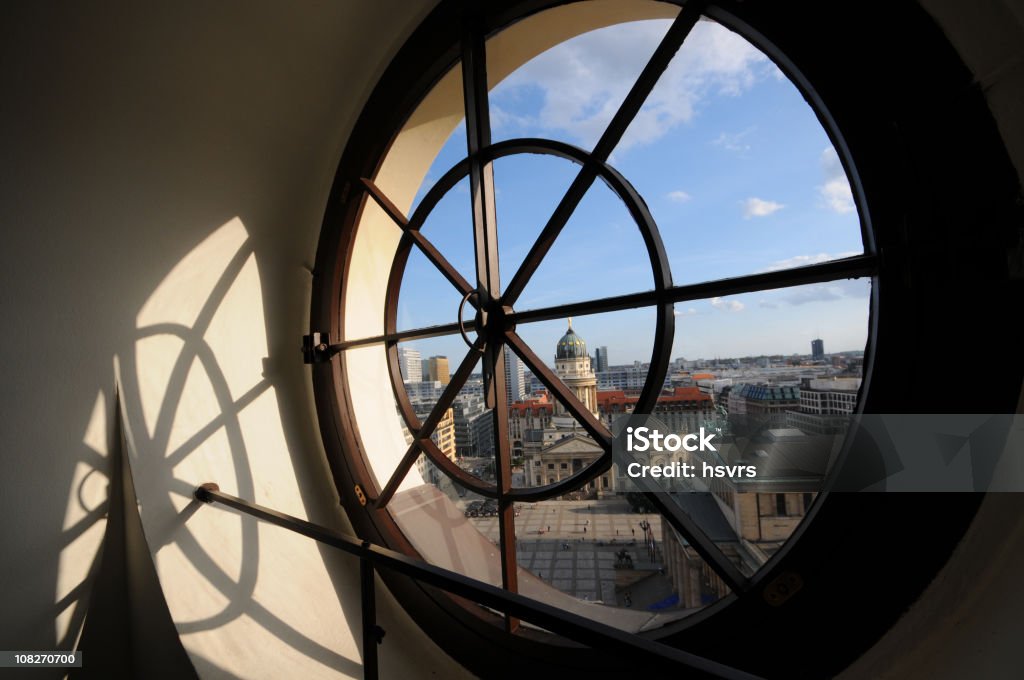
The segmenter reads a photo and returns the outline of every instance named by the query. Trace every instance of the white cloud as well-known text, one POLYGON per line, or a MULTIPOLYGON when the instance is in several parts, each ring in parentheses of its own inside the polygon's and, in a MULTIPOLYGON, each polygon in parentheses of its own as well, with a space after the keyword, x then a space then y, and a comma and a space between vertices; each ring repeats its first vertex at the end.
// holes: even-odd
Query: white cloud
POLYGON ((751 149, 751 145, 744 141, 744 138, 752 132, 753 128, 748 129, 738 133, 730 133, 724 132, 720 133, 718 137, 711 141, 711 144, 725 149, 725 150, 741 154, 751 149))
MULTIPOLYGON (((663 36, 669 22, 658 20, 627 23, 589 32, 559 45, 531 60, 499 84, 492 94, 492 123, 517 131, 528 130, 561 133, 585 146, 594 145, 663 36), (539 112, 520 114, 529 101, 539 95, 539 112)), ((616 149, 620 152, 632 146, 652 143, 676 126, 690 121, 704 99, 713 96, 738 96, 777 70, 767 57, 738 35, 713 22, 703 21, 697 24, 647 100, 616 149)))
POLYGON ((824 301, 831 301, 840 299, 844 296, 841 290, 836 286, 819 284, 810 286, 797 288, 782 298, 787 302, 793 305, 801 305, 806 303, 824 301))
POLYGON ((785 207, 783 204, 776 202, 755 197, 751 197, 742 202, 744 208, 743 215, 746 220, 752 217, 764 217, 772 214, 785 207))
POLYGON ((781 260, 776 261, 772 263, 762 271, 775 271, 814 264, 852 256, 861 254, 855 251, 849 251, 833 255, 826 253, 820 253, 813 255, 800 255, 781 260))
POLYGON ((670 201, 678 203, 683 203, 687 202, 691 200, 691 195, 685 191, 681 190, 676 190, 669 192, 666 196, 670 201))
POLYGON ((715 309, 736 312, 742 311, 745 307, 743 303, 736 300, 726 300, 719 297, 716 297, 711 299, 709 304, 715 309))
POLYGON ((696 309, 692 307, 684 309, 674 309, 674 316, 690 316, 695 315, 698 313, 696 309))
POLYGON ((800 305, 815 302, 840 300, 844 298, 866 298, 870 289, 870 283, 863 279, 848 279, 819 284, 808 285, 789 289, 780 298, 791 305, 800 305))
POLYGON ((779 306, 777 303, 761 299, 758 303, 759 307, 769 309, 775 309, 779 306))
POLYGON ((821 157, 821 162, 825 183, 818 187, 819 193, 823 200, 826 207, 835 212, 842 214, 853 212, 855 208, 851 189, 837 153, 834 148, 830 146, 823 151, 821 157))

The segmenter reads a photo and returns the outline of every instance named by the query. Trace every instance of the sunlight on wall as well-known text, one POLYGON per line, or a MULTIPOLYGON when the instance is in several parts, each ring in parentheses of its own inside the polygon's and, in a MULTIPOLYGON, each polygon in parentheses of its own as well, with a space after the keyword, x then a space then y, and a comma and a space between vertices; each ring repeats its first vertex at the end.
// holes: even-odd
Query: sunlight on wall
POLYGON ((333 677, 358 674, 358 653, 335 589, 315 542, 217 508, 201 509, 191 494, 200 483, 215 481, 225 491, 303 518, 307 516, 284 432, 275 387, 263 372, 268 350, 265 302, 255 253, 243 222, 237 217, 222 225, 178 262, 157 287, 138 314, 135 345, 118 358, 118 383, 123 395, 123 416, 131 468, 147 542, 172 616, 188 653, 210 661, 238 677, 333 677))
POLYGON ((57 608, 55 640, 65 641, 70 649, 81 633, 85 601, 82 594, 94 568, 107 525, 106 517, 108 501, 109 479, 102 470, 108 469, 110 425, 107 415, 109 406, 107 397, 101 389, 98 394, 83 439, 83 444, 95 455, 90 462, 80 461, 76 464, 71 483, 62 531, 67 543, 60 553, 55 598, 57 608))

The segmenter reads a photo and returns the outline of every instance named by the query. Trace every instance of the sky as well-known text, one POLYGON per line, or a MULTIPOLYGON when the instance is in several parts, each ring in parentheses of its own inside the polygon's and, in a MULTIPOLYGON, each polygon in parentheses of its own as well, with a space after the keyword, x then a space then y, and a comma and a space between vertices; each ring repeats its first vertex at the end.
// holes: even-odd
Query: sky
MULTIPOLYGON (((704 20, 697 25, 608 160, 639 192, 653 215, 668 254, 674 284, 686 284, 819 262, 863 252, 859 219, 842 165, 825 131, 798 90, 767 57, 735 33, 704 20)), ((489 93, 493 140, 544 136, 588 149, 594 145, 670 23, 645 20, 586 33, 545 52, 512 73, 489 93)), ((676 304, 676 329, 671 356, 691 359, 810 352, 810 340, 823 338, 826 352, 863 349, 867 335, 870 281, 858 279, 676 304)), ((644 241, 623 202, 600 180, 592 186, 515 305, 520 310, 652 289, 653 280, 644 241)), ((499 159, 494 165, 501 279, 507 283, 579 169, 574 163, 550 156, 522 155, 499 159)), ((400 330, 454 321, 460 295, 417 250, 406 268, 399 301, 400 330)), ((608 346, 611 364, 650 360, 655 324, 653 308, 578 317, 572 323, 589 347, 608 346)), ((424 233, 469 281, 475 281, 468 179, 442 198, 423 226, 424 233)), ((544 360, 553 361, 554 345, 566 328, 565 320, 520 325, 518 331, 544 360)), ((465 130, 460 124, 441 151, 424 180, 421 194, 465 154, 465 130)), ((426 356, 440 354, 452 357, 452 371, 466 351, 459 335, 408 343, 426 356)))

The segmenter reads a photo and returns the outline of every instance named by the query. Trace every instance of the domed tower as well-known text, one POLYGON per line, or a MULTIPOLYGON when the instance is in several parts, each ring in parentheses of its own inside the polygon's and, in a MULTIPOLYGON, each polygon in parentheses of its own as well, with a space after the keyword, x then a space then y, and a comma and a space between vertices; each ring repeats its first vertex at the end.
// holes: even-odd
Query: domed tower
MULTIPOLYGON (((568 329, 558 342, 556 347, 555 366, 557 375, 575 394, 594 416, 598 416, 596 377, 592 368, 585 341, 573 331, 571 317, 568 321, 568 329)), ((554 415, 558 426, 572 426, 571 418, 559 401, 555 400, 555 410, 554 415), (559 418, 565 422, 559 423, 559 418)))

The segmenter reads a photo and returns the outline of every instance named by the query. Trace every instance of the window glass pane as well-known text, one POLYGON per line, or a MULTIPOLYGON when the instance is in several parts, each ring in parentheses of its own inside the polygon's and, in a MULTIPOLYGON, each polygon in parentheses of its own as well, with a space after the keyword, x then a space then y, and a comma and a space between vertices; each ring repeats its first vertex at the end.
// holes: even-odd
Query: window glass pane
MULTIPOLYGON (((494 141, 522 137, 540 137, 564 141, 588 150, 593 148, 663 36, 668 26, 668 21, 637 21, 600 28, 562 42, 525 63, 494 87, 489 96, 494 141)), ((499 37, 488 42, 488 62, 498 65, 505 60, 508 52, 523 48, 499 37)), ((675 8, 665 7, 666 12, 676 12, 675 8)))
POLYGON ((430 563, 500 587, 502 582, 496 530, 494 540, 481 532, 469 515, 478 510, 485 514, 486 499, 472 493, 439 471, 433 463, 421 455, 403 483, 403 490, 396 494, 386 507, 388 511, 419 553, 430 563))
MULTIPOLYGON (((597 180, 588 190, 533 275, 516 304, 517 311, 650 290, 655 286, 648 252, 641 232, 621 198, 601 180, 597 180)), ((517 237, 516 244, 525 252, 532 244, 532 238, 522 248, 517 237)), ((525 236, 530 230, 522 230, 525 236)))
POLYGON ((517 154, 497 159, 494 164, 500 271, 503 288, 509 283, 579 171, 580 165, 556 156, 537 154, 517 154))
POLYGON ((735 33, 711 21, 702 21, 694 28, 613 154, 612 162, 645 199, 661 231, 677 285, 815 263, 864 252, 859 218, 845 172, 829 138, 801 93, 762 52, 735 33))

